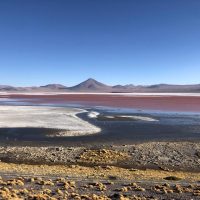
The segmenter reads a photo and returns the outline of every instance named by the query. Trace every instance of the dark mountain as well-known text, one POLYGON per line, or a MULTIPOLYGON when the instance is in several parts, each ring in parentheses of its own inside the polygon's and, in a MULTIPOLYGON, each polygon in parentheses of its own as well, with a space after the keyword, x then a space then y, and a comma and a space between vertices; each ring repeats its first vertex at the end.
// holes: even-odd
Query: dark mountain
POLYGON ((122 85, 116 85, 111 88, 115 89, 127 89, 126 86, 122 85))
POLYGON ((69 89, 73 91, 83 91, 98 92, 110 92, 112 91, 112 87, 104 84, 95 80, 91 78, 75 86, 68 88, 69 89))
POLYGON ((138 87, 131 84, 128 85, 116 85, 112 87, 112 92, 117 93, 117 92, 121 93, 125 93, 135 91, 137 88, 138 87))
POLYGON ((200 92, 200 84, 192 85, 179 85, 161 84, 150 85, 144 86, 140 85, 136 86, 131 84, 129 85, 119 85, 113 86, 113 92, 131 92, 129 93, 136 92, 140 93, 144 92, 151 93, 149 92, 158 93, 183 93, 196 92, 200 92))
POLYGON ((31 87, 16 87, 4 85, 0 85, 0 91, 9 92, 9 91, 12 92, 35 92, 50 91, 58 91, 62 90, 67 89, 67 87, 59 84, 51 84, 47 85, 38 87, 35 86, 31 87))
POLYGON ((200 92, 200 84, 192 85, 176 85, 162 84, 159 84, 155 85, 147 86, 146 85, 145 90, 147 90, 155 92, 184 92, 182 93, 187 92, 200 92))
POLYGON ((18 89, 16 87, 5 85, 0 85, 0 91, 15 91, 18 89))
POLYGON ((175 86, 174 85, 162 84, 158 84, 154 85, 146 86, 146 88, 153 88, 151 89, 156 88, 166 88, 171 86, 175 86))
POLYGON ((200 84, 188 85, 176 85, 164 84, 146 85, 148 86, 139 85, 137 86, 132 84, 124 85, 120 85, 110 86, 97 81, 91 78, 79 84, 72 87, 67 87, 63 85, 59 84, 50 84, 38 87, 15 87, 7 85, 0 85, 0 91, 3 92, 94 92, 99 93, 103 92, 114 93, 135 93, 133 92, 142 93, 173 93, 199 93, 200 91, 200 84))
POLYGON ((128 84, 124 86, 127 88, 134 88, 139 87, 132 84, 128 84))
POLYGON ((59 84, 47 84, 49 85, 41 86, 39 87, 42 88, 57 90, 62 89, 67 89, 67 87, 63 85, 59 84))

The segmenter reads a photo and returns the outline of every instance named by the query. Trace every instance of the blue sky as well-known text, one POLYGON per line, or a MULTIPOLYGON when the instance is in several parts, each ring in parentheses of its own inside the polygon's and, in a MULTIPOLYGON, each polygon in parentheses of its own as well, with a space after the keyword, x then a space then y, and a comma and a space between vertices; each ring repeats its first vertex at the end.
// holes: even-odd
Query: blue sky
POLYGON ((35 85, 43 85, 49 83, 59 83, 67 85, 73 85, 91 77, 111 85, 132 83, 139 84, 171 83, 176 84, 200 83, 200 0, 126 0, 0 0, 0 84, 5 84, 22 86, 35 85))

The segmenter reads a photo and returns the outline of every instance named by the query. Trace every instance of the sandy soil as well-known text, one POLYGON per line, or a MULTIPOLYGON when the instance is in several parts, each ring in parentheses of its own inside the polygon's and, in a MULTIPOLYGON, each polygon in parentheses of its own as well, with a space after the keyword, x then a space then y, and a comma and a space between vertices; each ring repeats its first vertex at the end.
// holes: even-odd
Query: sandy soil
POLYGON ((30 102, 39 103, 78 103, 86 105, 95 106, 106 106, 121 107, 139 109, 161 110, 172 111, 181 111, 200 112, 200 96, 182 96, 171 94, 173 95, 161 95, 157 96, 147 95, 142 95, 138 96, 123 94, 108 94, 110 95, 104 94, 62 94, 52 95, 54 94, 48 95, 37 95, 25 94, 27 95, 19 94, 8 94, 6 95, 0 95, 0 98, 4 98, 6 97, 12 99, 19 99, 23 100, 25 99, 30 102))
POLYGON ((56 135, 50 135, 53 136, 79 136, 83 135, 94 134, 100 132, 100 128, 97 127, 75 116, 79 113, 85 112, 84 110, 71 108, 67 108, 45 107, 23 106, 0 106, 0 128, 25 128, 23 127, 30 128, 45 128, 61 130, 61 131, 56 133, 56 135))
POLYGON ((153 200, 168 199, 198 199, 200 196, 200 185, 197 183, 200 178, 200 173, 172 172, 166 172, 154 170, 145 170, 125 169, 117 167, 84 167, 73 165, 68 167, 66 166, 28 165, 18 165, 14 164, 0 163, 0 174, 2 174, 2 178, 0 178, 0 198, 5 199, 39 199, 43 200, 50 199, 52 200, 57 199, 65 199, 104 200, 132 200, 130 199, 138 200, 155 199, 153 200), (18 174, 17 176, 13 174, 18 174))

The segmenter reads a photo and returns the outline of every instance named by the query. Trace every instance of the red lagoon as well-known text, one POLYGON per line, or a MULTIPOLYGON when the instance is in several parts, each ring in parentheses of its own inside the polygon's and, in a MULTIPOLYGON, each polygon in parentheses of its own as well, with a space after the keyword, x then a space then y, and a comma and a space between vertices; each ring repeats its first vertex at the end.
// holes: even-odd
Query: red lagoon
MULTIPOLYGON (((7 94, 6 98, 23 100, 30 102, 37 103, 57 103, 55 104, 64 103, 69 103, 80 104, 90 106, 105 106, 125 108, 141 109, 154 110, 173 111, 194 112, 200 112, 200 96, 169 96, 165 95, 165 96, 142 95, 138 96, 122 94, 83 94, 72 94, 42 95, 20 94, 7 94)), ((0 98, 5 98, 5 96, 5 95, 0 95, 0 98)))

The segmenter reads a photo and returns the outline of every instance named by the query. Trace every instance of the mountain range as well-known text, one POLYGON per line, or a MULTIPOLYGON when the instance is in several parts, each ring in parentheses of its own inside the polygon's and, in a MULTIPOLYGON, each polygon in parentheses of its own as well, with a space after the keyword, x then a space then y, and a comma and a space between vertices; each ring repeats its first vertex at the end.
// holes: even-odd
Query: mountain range
POLYGON ((195 93, 199 93, 200 91, 200 84, 188 85, 179 85, 161 84, 142 86, 144 85, 135 85, 131 84, 125 85, 120 85, 110 86, 97 81, 91 78, 89 78, 89 79, 79 84, 72 87, 68 87, 60 84, 50 84, 42 86, 36 87, 17 87, 6 85, 0 85, 0 91, 5 92, 84 92, 99 93, 103 92, 108 93, 140 93, 147 92, 162 93, 160 92, 167 93, 179 93, 177 92, 184 93, 188 93, 190 92, 195 93))

